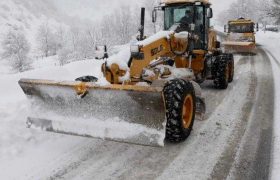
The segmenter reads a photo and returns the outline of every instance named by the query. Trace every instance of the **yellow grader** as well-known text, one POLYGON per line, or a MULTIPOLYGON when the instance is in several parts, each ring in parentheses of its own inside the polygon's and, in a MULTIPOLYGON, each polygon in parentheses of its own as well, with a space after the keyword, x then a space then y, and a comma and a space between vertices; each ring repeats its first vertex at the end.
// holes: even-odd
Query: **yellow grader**
MULTIPOLYGON (((126 60, 128 68, 124 68, 117 63, 110 63, 106 61, 101 68, 104 76, 110 85, 102 86, 95 82, 96 78, 92 77, 82 77, 72 82, 60 82, 48 80, 21 79, 19 83, 24 92, 31 100, 33 106, 31 115, 27 121, 28 127, 40 128, 47 131, 87 137, 92 137, 137 144, 163 146, 165 140, 172 142, 182 142, 190 135, 196 115, 203 115, 205 108, 204 100, 199 84, 206 80, 213 80, 214 86, 220 89, 226 89, 234 77, 234 62, 232 54, 225 54, 220 51, 220 44, 217 40, 216 33, 210 26, 210 20, 212 16, 211 4, 206 0, 195 1, 191 0, 167 0, 158 7, 154 8, 152 21, 156 23, 158 11, 164 11, 164 30, 157 33, 145 39, 143 35, 143 28, 136 43, 131 44, 130 51, 130 58, 126 60), (189 22, 181 20, 189 19, 189 22)), ((142 11, 141 26, 144 27, 144 11, 142 11)))
POLYGON ((225 52, 236 53, 242 53, 255 54, 256 52, 256 45, 255 32, 258 31, 258 24, 255 24, 252 20, 248 19, 241 18, 233 20, 232 20, 228 22, 228 25, 225 25, 224 31, 227 33, 226 41, 222 43, 224 44, 225 52))

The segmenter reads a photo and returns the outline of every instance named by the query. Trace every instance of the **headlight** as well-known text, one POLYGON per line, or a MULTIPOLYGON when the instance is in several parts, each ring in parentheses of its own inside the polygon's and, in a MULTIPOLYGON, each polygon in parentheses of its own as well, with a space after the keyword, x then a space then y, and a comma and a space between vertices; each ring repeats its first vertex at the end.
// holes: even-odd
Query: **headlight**
POLYGON ((131 45, 130 47, 131 53, 139 53, 139 49, 140 49, 138 45, 131 45))
POLYGON ((245 42, 254 42, 254 38, 252 37, 244 37, 240 39, 240 41, 245 42))

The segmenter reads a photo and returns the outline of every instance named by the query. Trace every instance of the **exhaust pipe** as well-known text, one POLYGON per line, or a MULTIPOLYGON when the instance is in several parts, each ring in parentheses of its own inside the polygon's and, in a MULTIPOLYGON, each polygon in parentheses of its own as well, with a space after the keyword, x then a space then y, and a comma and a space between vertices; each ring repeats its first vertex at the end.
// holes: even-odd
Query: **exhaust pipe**
POLYGON ((144 33, 145 19, 145 8, 142 7, 141 10, 141 17, 140 22, 141 22, 139 30, 140 34, 140 37, 137 39, 140 41, 144 40, 144 33))

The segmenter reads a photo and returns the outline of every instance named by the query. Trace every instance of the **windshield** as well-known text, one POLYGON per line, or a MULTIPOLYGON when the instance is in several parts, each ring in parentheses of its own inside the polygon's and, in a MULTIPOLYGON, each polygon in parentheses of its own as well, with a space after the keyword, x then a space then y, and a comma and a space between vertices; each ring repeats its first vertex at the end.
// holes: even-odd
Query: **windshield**
POLYGON ((183 5, 185 6, 181 6, 167 7, 165 9, 165 21, 164 25, 165 30, 169 30, 174 24, 180 23, 183 21, 186 23, 190 24, 192 22, 193 14, 193 6, 189 6, 183 5))
POLYGON ((229 32, 236 33, 250 33, 254 32, 254 24, 252 23, 250 24, 230 24, 229 27, 229 32))

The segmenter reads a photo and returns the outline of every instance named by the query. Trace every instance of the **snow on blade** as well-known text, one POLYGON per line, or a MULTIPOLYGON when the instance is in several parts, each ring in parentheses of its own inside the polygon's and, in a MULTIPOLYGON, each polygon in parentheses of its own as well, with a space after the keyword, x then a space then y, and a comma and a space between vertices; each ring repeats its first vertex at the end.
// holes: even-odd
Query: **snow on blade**
POLYGON ((66 121, 60 121, 66 117, 60 117, 53 115, 55 116, 51 117, 52 121, 49 120, 35 119, 30 118, 29 122, 33 121, 30 126, 33 128, 65 134, 81 136, 97 138, 108 140, 137 144, 153 146, 164 146, 165 130, 156 130, 139 124, 131 123, 122 120, 117 117, 112 119, 106 119, 105 121, 97 119, 90 119, 93 120, 89 122, 82 119, 66 119, 66 121), (47 123, 47 126, 41 126, 35 125, 36 121, 42 123, 47 123))
POLYGON ((31 98, 32 106, 32 112, 29 118, 28 124, 32 127, 38 127, 44 130, 68 134, 106 139, 137 144, 159 146, 164 146, 163 142, 165 137, 165 115, 164 106, 162 100, 161 90, 156 88, 149 88, 145 91, 129 89, 123 90, 109 86, 104 87, 95 85, 94 83, 88 83, 88 93, 82 98, 77 95, 75 88, 80 83, 74 82, 64 82, 36 80, 21 80, 20 85, 29 98, 31 98), (150 116, 146 117, 148 113, 150 116))

